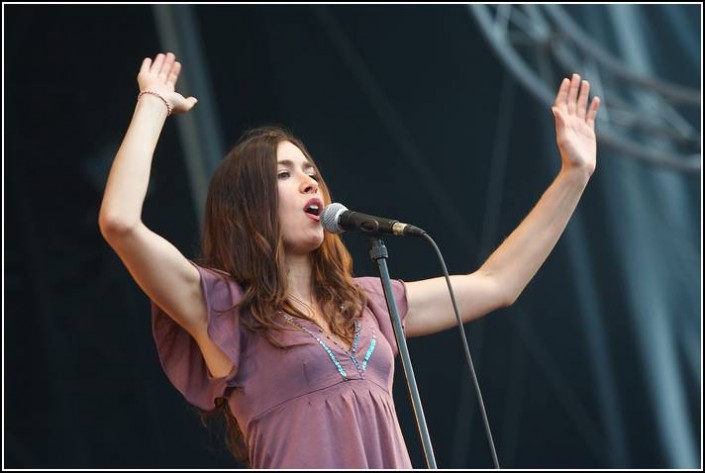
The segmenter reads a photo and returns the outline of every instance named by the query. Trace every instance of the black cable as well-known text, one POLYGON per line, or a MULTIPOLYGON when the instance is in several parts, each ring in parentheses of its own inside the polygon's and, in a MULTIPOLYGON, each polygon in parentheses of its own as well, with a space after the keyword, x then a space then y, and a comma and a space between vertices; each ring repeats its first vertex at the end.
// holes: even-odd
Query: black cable
POLYGON ((438 257, 442 267, 447 285, 460 332, 465 354, 467 366, 469 367, 471 377, 476 391, 482 417, 495 469, 500 469, 500 468, 484 404, 471 356, 468 343, 461 318, 460 317, 456 301, 445 262, 440 250, 431 236, 424 232, 423 236, 433 247, 438 257))

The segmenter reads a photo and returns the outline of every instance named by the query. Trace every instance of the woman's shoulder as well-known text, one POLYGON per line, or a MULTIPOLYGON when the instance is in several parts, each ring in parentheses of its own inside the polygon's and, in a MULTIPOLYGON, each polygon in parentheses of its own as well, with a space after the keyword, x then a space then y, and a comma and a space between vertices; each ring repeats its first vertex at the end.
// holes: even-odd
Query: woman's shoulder
POLYGON ((203 273, 209 273, 222 279, 229 280, 236 282, 230 273, 222 269, 211 266, 201 262, 197 260, 188 260, 203 275, 203 273))
MULTIPOLYGON (((379 277, 363 276, 354 278, 355 283, 365 292, 369 295, 384 297, 384 292, 381 280, 379 277)), ((405 293, 405 285, 403 281, 399 279, 391 279, 391 285, 395 294, 401 293, 405 293)))
POLYGON ((224 294, 230 294, 228 298, 232 297, 237 298, 241 297, 243 290, 242 285, 228 272, 222 269, 202 264, 201 262, 190 261, 196 268, 200 275, 202 288, 206 294, 216 292, 221 292, 224 294))
POLYGON ((234 280, 231 274, 224 270, 219 269, 217 268, 209 267, 205 267, 203 268, 216 274, 222 277, 232 279, 234 280))
POLYGON ((363 291, 377 293, 382 291, 382 287, 379 278, 372 277, 368 276, 363 276, 359 277, 355 277, 354 281, 363 291))

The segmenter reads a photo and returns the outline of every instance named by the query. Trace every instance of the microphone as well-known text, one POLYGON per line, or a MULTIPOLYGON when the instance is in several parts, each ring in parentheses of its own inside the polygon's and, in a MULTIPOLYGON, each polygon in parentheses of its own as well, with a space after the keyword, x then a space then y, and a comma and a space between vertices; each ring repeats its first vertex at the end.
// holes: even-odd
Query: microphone
POLYGON ((427 233, 421 228, 406 223, 402 223, 397 220, 374 216, 348 210, 345 206, 339 203, 332 203, 325 207, 321 215, 321 223, 325 230, 332 233, 341 233, 347 230, 353 231, 358 230, 370 236, 377 236, 383 234, 390 234, 398 236, 410 236, 421 237, 427 233))

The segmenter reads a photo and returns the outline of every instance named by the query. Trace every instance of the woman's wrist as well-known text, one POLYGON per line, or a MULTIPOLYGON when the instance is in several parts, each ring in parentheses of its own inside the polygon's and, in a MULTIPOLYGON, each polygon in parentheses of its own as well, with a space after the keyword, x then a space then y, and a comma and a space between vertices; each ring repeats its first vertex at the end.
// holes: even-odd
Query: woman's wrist
POLYGON ((574 167, 562 167, 559 175, 572 182, 577 186, 584 187, 590 179, 595 169, 588 166, 576 166, 574 167))
POLYGON ((169 102, 161 93, 154 91, 148 90, 144 90, 138 95, 137 99, 138 103, 142 97, 147 96, 153 96, 159 98, 163 102, 167 109, 167 117, 171 115, 173 110, 172 106, 169 102))

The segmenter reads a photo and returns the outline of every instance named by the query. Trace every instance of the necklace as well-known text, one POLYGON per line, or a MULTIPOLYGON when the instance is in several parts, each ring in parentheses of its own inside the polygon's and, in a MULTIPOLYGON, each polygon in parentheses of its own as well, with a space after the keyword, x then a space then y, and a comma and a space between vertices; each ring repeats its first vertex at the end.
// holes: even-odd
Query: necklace
POLYGON ((294 295, 290 293, 289 292, 288 297, 290 298, 294 301, 299 305, 304 308, 307 315, 310 319, 315 321, 315 312, 313 308, 313 304, 308 304, 294 295))

